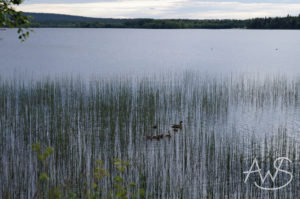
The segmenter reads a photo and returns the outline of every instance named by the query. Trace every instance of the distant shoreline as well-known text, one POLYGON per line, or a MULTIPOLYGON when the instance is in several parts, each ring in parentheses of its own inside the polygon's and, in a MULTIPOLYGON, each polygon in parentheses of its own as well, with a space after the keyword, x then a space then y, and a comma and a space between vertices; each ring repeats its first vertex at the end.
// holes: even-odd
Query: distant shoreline
POLYGON ((29 15, 33 16, 31 28, 115 28, 138 29, 264 29, 268 30, 272 29, 287 30, 300 30, 300 15, 296 16, 276 17, 247 19, 243 20, 231 19, 209 19, 205 20, 187 19, 150 19, 146 18, 134 19, 125 19, 103 18, 94 18, 57 14, 35 13, 24 13, 25 15, 29 15))
MULTIPOLYGON (((23 14, 32 17, 30 28, 110 28, 133 29, 244 29, 285 30, 300 30, 300 14, 297 16, 276 17, 247 19, 243 20, 235 19, 157 19, 145 18, 127 19, 105 18, 94 18, 77 16, 58 14, 36 13, 25 13, 23 14)), ((1 28, 8 28, 6 27, 0 27, 1 28)))

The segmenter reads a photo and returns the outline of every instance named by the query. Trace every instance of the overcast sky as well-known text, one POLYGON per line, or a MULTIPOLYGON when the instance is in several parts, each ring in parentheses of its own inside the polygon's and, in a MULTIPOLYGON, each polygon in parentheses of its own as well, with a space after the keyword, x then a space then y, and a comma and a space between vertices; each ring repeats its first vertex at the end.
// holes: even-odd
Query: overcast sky
POLYGON ((258 17, 273 16, 300 15, 300 0, 212 0, 132 0, 53 0, 25 0, 23 4, 18 9, 23 11, 30 12, 55 13, 76 15, 94 17, 123 18, 180 18, 203 19, 228 18, 233 19, 241 18, 241 19, 258 17))

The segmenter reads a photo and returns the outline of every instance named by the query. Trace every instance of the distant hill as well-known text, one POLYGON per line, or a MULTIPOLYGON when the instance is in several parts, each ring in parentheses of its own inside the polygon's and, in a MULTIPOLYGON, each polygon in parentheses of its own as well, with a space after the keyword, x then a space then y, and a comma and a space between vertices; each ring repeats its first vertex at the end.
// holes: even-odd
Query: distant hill
POLYGON ((95 18, 89 17, 77 16, 61 14, 57 14, 41 13, 27 13, 29 12, 23 14, 28 15, 29 15, 33 17, 33 22, 36 23, 55 22, 99 22, 99 21, 107 23, 118 23, 126 21, 126 19, 121 19, 103 18, 95 18))
POLYGON ((231 29, 235 28, 252 29, 300 29, 300 16, 293 16, 269 18, 259 18, 244 20, 233 20, 227 19, 217 20, 219 19, 211 20, 202 20, 180 19, 149 19, 145 18, 137 19, 125 19, 103 18, 96 18, 77 16, 58 14, 36 13, 25 13, 25 15, 29 15, 33 16, 32 27, 54 27, 77 28, 133 28, 156 29, 231 29))

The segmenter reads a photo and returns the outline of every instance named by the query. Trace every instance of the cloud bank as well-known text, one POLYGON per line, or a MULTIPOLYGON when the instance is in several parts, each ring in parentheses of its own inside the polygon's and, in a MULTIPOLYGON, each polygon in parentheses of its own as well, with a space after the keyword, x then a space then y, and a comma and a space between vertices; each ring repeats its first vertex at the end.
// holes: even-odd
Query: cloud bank
POLYGON ((17 7, 17 9, 27 12, 57 13, 93 17, 118 18, 178 18, 201 19, 225 19, 223 18, 232 19, 243 19, 247 18, 277 16, 296 15, 300 14, 300 3, 283 2, 279 3, 273 3, 269 2, 265 3, 252 3, 245 1, 241 2, 219 1, 214 2, 190 0, 119 0, 117 1, 106 1, 87 3, 50 3, 23 4, 17 7))

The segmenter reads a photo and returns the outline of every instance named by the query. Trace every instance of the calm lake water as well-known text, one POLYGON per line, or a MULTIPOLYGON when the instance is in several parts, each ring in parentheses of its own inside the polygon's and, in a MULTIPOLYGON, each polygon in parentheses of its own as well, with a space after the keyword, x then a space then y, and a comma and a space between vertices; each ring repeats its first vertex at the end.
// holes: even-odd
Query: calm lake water
POLYGON ((300 61, 300 44, 299 31, 293 30, 148 30, 126 29, 35 29, 26 43, 20 43, 14 30, 1 31, 0 35, 2 39, 0 45, 0 69, 2 74, 17 71, 33 72, 38 74, 71 73, 82 75, 120 73, 149 73, 167 71, 197 70, 203 72, 223 73, 234 72, 254 72, 258 73, 281 72, 294 74, 300 71, 299 65, 300 61))
MULTIPOLYGON (((80 199, 86 192, 86 188, 94 183, 94 170, 98 165, 94 162, 100 159, 104 161, 104 167, 111 175, 98 184, 105 189, 100 198, 106 198, 118 172, 112 165, 114 157, 131 162, 132 166, 124 172, 124 179, 138 185, 132 190, 135 194, 139 188, 145 189, 146 198, 229 198, 297 198, 300 193, 300 138, 300 66, 300 31, 238 30, 151 30, 117 29, 37 29, 25 43, 20 43, 14 30, 0 31, 0 73, 0 198, 32 198, 37 192, 38 177, 43 169, 31 147, 32 143, 41 142, 43 147, 50 145, 56 152, 48 159, 50 186, 56 186, 64 184, 69 188, 63 194, 73 191, 80 199), (258 173, 246 183, 243 171, 247 171, 256 157, 259 161, 264 176, 269 170, 274 173, 273 163, 277 157, 288 157, 292 162, 284 162, 284 169, 293 173, 293 181, 286 187, 277 191, 265 191, 255 186, 254 182, 260 183, 258 173), (172 136, 157 140, 147 140, 146 136, 167 135, 169 130, 172 136), (183 128, 175 133, 170 126, 183 120, 183 128), (153 129, 152 125, 157 125, 158 129, 153 129), (6 81, 6 77, 15 77, 6 81), (61 77, 47 78, 56 75, 61 77)), ((285 172, 279 172, 277 180, 273 182, 269 180, 261 185, 266 188, 283 186, 289 179, 285 172)))

